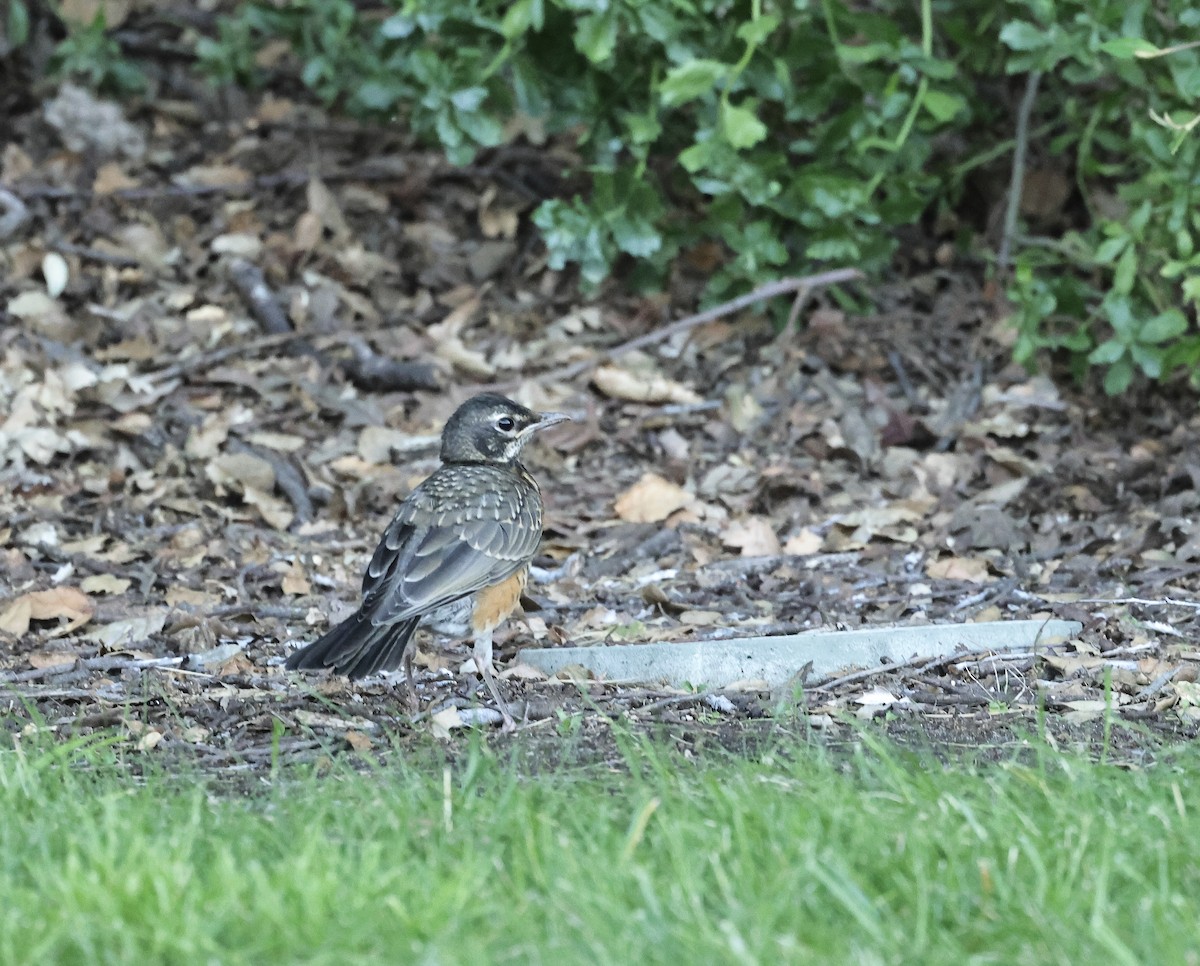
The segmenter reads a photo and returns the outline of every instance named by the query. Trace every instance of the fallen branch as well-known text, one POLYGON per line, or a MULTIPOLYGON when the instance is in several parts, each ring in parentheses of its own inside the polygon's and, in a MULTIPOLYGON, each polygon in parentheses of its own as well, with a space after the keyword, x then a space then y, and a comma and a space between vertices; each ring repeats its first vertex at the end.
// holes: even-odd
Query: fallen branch
POLYGON ((229 264, 229 276, 238 292, 268 335, 284 335, 294 331, 291 322, 269 286, 262 271, 257 266, 245 259, 235 258, 229 264))
POLYGON ((1042 75, 1041 71, 1032 71, 1027 77, 1026 88, 1018 110, 1010 183, 1002 235, 997 254, 997 265, 1001 278, 1007 274, 1013 238, 1016 233, 1024 182, 1026 154, 1029 137, 1029 121, 1042 75))
POLYGON ((930 657, 916 656, 907 660, 875 666, 832 678, 806 689, 810 692, 829 691, 846 684, 856 682, 882 674, 888 674, 900 670, 918 672, 952 664, 956 665, 974 660, 981 660, 990 656, 1001 656, 1004 652, 997 652, 996 648, 990 647, 972 651, 967 651, 930 657))
POLYGON ((654 331, 637 337, 602 351, 595 357, 546 374, 541 378, 559 381, 570 380, 616 357, 666 340, 676 335, 740 311, 752 305, 784 294, 797 293, 792 312, 798 313, 798 306, 816 288, 847 282, 863 278, 862 272, 853 268, 842 268, 805 277, 784 279, 763 285, 749 293, 699 313, 693 314, 654 331))
POLYGON ((1123 597, 1119 598, 1082 598, 1073 602, 1077 604, 1119 604, 1128 605, 1132 604, 1148 606, 1175 606, 1196 609, 1200 609, 1200 602, 1166 597, 1159 599, 1151 599, 1135 597, 1123 597))
MULTIPOLYGON (((351 359, 335 360, 352 382, 361 388, 377 391, 435 390, 438 385, 433 367, 425 363, 403 362, 380 356, 356 333, 346 333, 342 340, 351 348, 351 359)), ((244 259, 236 258, 229 263, 230 278, 255 318, 260 322, 269 336, 284 336, 293 334, 291 322, 259 267, 244 259)), ((298 343, 298 349, 314 356, 324 365, 329 365, 331 360, 307 340, 298 343)))

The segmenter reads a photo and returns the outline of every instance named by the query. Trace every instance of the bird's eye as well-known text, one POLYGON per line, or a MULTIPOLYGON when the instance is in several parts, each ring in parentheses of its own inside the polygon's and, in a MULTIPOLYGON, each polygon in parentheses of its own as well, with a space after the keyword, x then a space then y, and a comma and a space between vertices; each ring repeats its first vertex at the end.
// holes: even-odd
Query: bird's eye
POLYGON ((510 416, 502 416, 496 421, 497 428, 503 432, 511 432, 515 427, 515 421, 510 416))

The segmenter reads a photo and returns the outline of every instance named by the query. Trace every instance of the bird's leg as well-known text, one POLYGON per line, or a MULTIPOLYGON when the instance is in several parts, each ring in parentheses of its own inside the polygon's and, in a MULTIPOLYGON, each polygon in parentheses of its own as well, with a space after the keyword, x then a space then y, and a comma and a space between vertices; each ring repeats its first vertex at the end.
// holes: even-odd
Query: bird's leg
POLYGON ((416 683, 414 678, 413 663, 415 652, 415 641, 411 638, 406 644, 402 656, 402 665, 405 679, 406 695, 406 703, 410 713, 415 714, 420 710, 420 704, 416 689, 416 683))
POLYGON ((474 661, 486 685, 502 716, 503 722, 502 728, 506 731, 515 730, 515 722, 506 703, 501 696, 496 682, 492 657, 493 650, 492 633, 488 631, 479 631, 474 638, 474 649, 473 653, 474 661))

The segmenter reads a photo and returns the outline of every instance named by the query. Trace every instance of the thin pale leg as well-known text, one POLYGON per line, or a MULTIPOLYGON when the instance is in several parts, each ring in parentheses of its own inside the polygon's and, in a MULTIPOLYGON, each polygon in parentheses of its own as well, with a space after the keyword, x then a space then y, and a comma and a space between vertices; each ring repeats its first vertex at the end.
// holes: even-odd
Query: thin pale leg
POLYGON ((493 652, 492 631, 476 632, 474 639, 474 661, 503 719, 503 730, 508 731, 515 729, 515 722, 506 703, 501 696, 496 682, 492 657, 493 652))
POLYGON ((409 712, 413 714, 417 713, 420 709, 413 669, 413 663, 415 651, 415 642, 411 639, 406 645, 402 657, 402 665, 404 673, 406 693, 406 702, 409 712))

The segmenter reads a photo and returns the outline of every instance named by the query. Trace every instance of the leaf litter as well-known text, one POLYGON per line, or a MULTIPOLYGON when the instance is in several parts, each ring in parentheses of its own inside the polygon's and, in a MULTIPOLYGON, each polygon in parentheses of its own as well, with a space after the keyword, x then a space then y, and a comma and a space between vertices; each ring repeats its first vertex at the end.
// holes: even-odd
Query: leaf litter
POLYGON ((1043 708, 1053 736, 1094 749, 1105 739, 1131 763, 1200 728, 1198 429, 1194 400, 1165 390, 1110 403, 1009 365, 998 305, 971 266, 941 267, 876 289, 877 315, 853 316, 816 297, 798 329, 778 332, 759 316, 739 315, 642 340, 666 325, 664 305, 695 305, 703 280, 679 273, 664 300, 638 299, 614 284, 590 301, 524 238, 533 201, 506 177, 503 149, 490 168, 454 170, 395 133, 330 123, 310 106, 268 96, 245 116, 217 123, 150 108, 122 120, 103 156, 75 145, 83 118, 108 111, 64 90, 59 110, 16 116, 0 179, 27 207, 26 220, 0 242, 0 508, 0 673, 10 730, 47 727, 61 736, 114 727, 139 755, 186 755, 214 768, 254 770, 335 750, 386 756, 380 734, 446 736, 491 720, 478 706, 467 648, 419 646, 420 714, 410 720, 391 681, 300 680, 282 673, 284 655, 350 612, 373 545, 399 500, 435 466, 439 426, 463 398, 486 387, 580 416, 529 454, 547 496, 547 535, 525 611, 497 635, 505 685, 527 722, 509 741, 555 744, 569 721, 605 752, 610 718, 671 729, 677 740, 733 743, 798 722, 850 741, 849 720, 868 718, 899 738, 996 750, 1017 745, 1043 708), (1082 620, 1080 639, 1048 649, 870 668, 773 694, 749 683, 721 694, 676 692, 561 673, 550 679, 519 664, 521 646, 691 640, 831 628, 1051 616, 1082 620))

